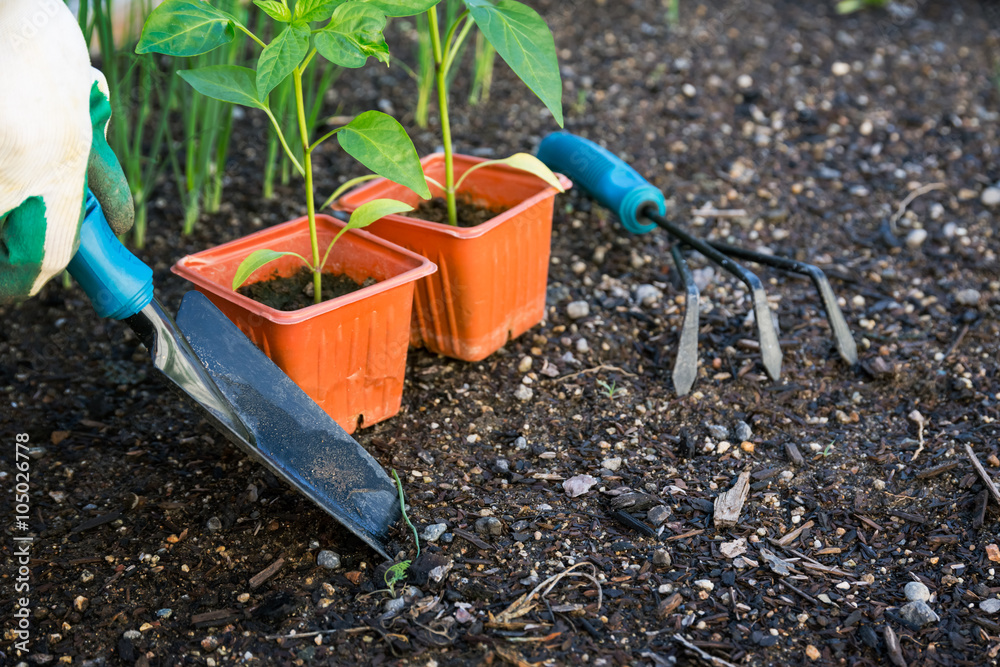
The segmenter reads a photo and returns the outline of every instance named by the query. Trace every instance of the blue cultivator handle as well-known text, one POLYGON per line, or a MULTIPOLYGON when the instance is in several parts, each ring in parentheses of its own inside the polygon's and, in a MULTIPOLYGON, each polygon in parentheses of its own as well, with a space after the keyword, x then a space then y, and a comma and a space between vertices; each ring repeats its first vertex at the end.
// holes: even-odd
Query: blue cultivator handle
POLYGON ((650 222, 640 222, 640 213, 644 207, 651 206, 661 215, 665 215, 665 201, 662 192, 647 181, 629 165, 607 150, 586 139, 567 132, 557 132, 551 134, 542 141, 538 150, 537 157, 553 170, 564 174, 587 191, 602 205, 615 212, 629 232, 640 234, 651 231, 657 226, 650 222))
POLYGON ((152 270, 128 251, 116 237, 107 222, 99 203, 89 188, 86 192, 85 217, 80 230, 80 247, 68 266, 69 272, 87 294, 99 316, 122 320, 134 315, 151 302, 153 295, 152 270))

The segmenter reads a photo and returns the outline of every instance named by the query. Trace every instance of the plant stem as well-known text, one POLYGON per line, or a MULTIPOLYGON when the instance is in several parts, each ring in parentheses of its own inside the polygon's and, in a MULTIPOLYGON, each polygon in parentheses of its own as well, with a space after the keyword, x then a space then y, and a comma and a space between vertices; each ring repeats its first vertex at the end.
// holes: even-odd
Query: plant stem
POLYGON ((313 190, 313 178, 311 156, 312 149, 309 143, 309 133, 305 115, 305 108, 302 83, 302 71, 300 67, 296 67, 293 72, 296 106, 299 129, 303 150, 304 173, 307 209, 313 267, 314 304, 321 303, 321 287, 322 267, 320 261, 318 239, 315 215, 315 204, 313 190))
POLYGON ((441 42, 436 7, 432 7, 427 13, 435 66, 435 74, 438 93, 439 112, 441 125, 442 139, 445 156, 445 191, 448 213, 448 220, 450 225, 457 226, 457 211, 454 187, 454 168, 453 151, 448 107, 445 60, 445 55, 441 42))
MULTIPOLYGON (((270 109, 265 106, 263 110, 270 120, 275 129, 278 138, 286 154, 298 172, 304 176, 304 169, 295 156, 291 149, 288 145, 279 123, 270 109)), ((301 79, 298 78, 299 88, 301 88, 301 79)))

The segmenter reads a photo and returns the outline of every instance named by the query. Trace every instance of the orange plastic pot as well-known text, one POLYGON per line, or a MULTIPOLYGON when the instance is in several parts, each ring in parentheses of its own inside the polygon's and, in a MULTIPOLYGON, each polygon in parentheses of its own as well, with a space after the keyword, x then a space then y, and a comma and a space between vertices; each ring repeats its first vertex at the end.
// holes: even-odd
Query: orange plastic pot
MULTIPOLYGON (((371 233, 420 254, 438 264, 438 273, 421 279, 416 286, 410 340, 413 346, 424 346, 433 352, 467 361, 479 361, 540 322, 544 317, 554 198, 558 190, 526 172, 498 165, 475 170, 464 183, 460 193, 475 204, 492 208, 506 207, 507 211, 476 227, 462 228, 399 215, 388 216, 365 228, 371 233)), ((411 190, 380 178, 340 198, 339 206, 348 212, 375 198, 394 198, 417 207, 421 200, 411 190)), ((421 162, 427 175, 440 183, 444 183, 444 154, 427 155, 421 162)), ((484 159, 455 155, 456 182, 465 171, 484 159)), ((560 175, 562 186, 568 190, 572 182, 560 175)))
MULTIPOLYGON (((395 415, 400 410, 415 281, 434 272, 437 268, 425 258, 366 233, 357 231, 345 233, 336 243, 323 271, 346 275, 360 283, 371 276, 378 283, 331 300, 294 311, 279 311, 234 292, 230 287, 238 265, 250 252, 266 248, 311 256, 308 220, 304 217, 180 259, 171 270, 190 281, 203 293, 348 433, 353 433, 359 425, 368 426, 395 415)), ((274 274, 289 276, 302 268, 301 260, 286 256, 256 271, 247 282, 266 280, 274 274)), ((327 216, 316 216, 320 248, 324 250, 344 223, 327 216)))

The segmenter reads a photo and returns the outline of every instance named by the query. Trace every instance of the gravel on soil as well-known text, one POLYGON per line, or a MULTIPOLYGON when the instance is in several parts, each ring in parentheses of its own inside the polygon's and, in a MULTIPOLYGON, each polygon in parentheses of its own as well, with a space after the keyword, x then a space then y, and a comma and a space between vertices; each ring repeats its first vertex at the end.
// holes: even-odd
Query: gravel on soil
MULTIPOLYGON (((1000 15, 993 3, 927 1, 838 17, 831 3, 681 2, 680 25, 670 26, 660 1, 568 3, 535 3, 554 29, 564 78, 567 129, 599 142, 627 160, 667 194, 671 217, 697 234, 816 263, 829 274, 859 346, 860 363, 849 369, 836 356, 819 302, 807 280, 760 269, 781 329, 784 377, 772 383, 761 368, 745 287, 694 254, 690 261, 702 291, 698 378, 689 396, 675 397, 670 378, 684 306, 663 233, 632 236, 577 188, 556 200, 546 320, 481 363, 464 363, 412 350, 401 414, 354 435, 385 468, 400 472, 411 521, 428 535, 418 559, 410 528, 400 523, 391 543, 398 560, 413 559, 407 581, 305 499, 232 447, 158 378, 136 338, 119 323, 98 320, 80 290, 52 282, 34 300, 0 309, 1 438, 30 434, 31 648, 38 664, 221 665, 393 664, 398 665, 564 664, 619 665, 997 665, 1000 652, 998 510, 964 450, 967 443, 994 481, 1000 476, 1000 232, 997 222, 1000 15), (722 529, 712 523, 714 500, 749 470, 748 493, 737 522, 722 529), (709 208, 743 213, 712 217, 709 208)), ((168 269, 178 257, 302 215, 300 184, 279 187, 275 201, 259 197, 266 118, 250 111, 237 120, 221 213, 203 215, 193 235, 182 238, 174 179, 163 177, 151 202, 149 244, 136 253, 153 268, 160 299, 173 310, 188 287, 168 269)), ((531 149, 556 126, 500 62, 489 106, 453 105, 458 150, 500 156, 531 149)), ((413 85, 401 67, 345 71, 328 98, 330 113, 354 113, 387 99, 408 128, 413 85)), ((332 144, 315 159, 321 195, 358 171, 332 144)), ((414 41, 398 28, 389 35, 395 53, 407 60, 414 41)), ((421 155, 438 148, 434 129, 412 132, 421 155)), ((10 525, 3 545, 4 577, 17 570, 10 525)), ((0 455, 5 489, 14 485, 12 443, 0 455)), ((1 648, 5 665, 18 662, 9 632, 1 648)), ((467 72, 460 73, 454 90, 467 90, 467 72)))

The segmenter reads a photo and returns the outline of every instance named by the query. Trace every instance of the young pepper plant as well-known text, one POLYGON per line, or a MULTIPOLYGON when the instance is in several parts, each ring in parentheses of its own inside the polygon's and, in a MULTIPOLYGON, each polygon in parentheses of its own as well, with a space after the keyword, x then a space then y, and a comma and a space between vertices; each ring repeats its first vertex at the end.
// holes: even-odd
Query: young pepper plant
MULTIPOLYGON (((372 57, 388 65, 390 55, 382 33, 387 17, 377 3, 354 0, 298 0, 293 11, 284 0, 255 0, 255 4, 276 22, 275 37, 266 44, 234 16, 201 0, 165 0, 147 18, 136 52, 141 54, 151 52, 183 57, 203 54, 233 41, 238 30, 262 48, 254 68, 225 64, 183 71, 177 73, 199 93, 215 99, 263 111, 271 122, 284 150, 295 169, 304 179, 312 258, 288 252, 260 250, 250 254, 237 269, 234 290, 256 270, 282 256, 295 255, 312 270, 315 304, 321 301, 321 270, 336 240, 349 229, 361 228, 385 215, 411 210, 410 206, 394 200, 377 200, 357 209, 321 259, 315 215, 312 154, 324 141, 336 136, 341 147, 371 171, 407 187, 425 199, 431 197, 413 145, 402 126, 392 117, 377 111, 367 111, 313 141, 307 121, 303 89, 303 74, 318 55, 341 67, 360 68, 372 57), (288 77, 292 79, 302 162, 297 159, 269 103, 269 94, 288 77)), ((403 6, 406 0, 386 0, 385 4, 403 6)))
MULTIPOLYGON (((454 157, 449 111, 449 77, 462 51, 462 45, 475 25, 487 41, 527 86, 548 108, 559 125, 563 127, 562 86, 553 36, 545 22, 533 9, 515 0, 462 0, 465 10, 456 14, 442 39, 438 6, 447 0, 368 0, 369 4, 384 9, 389 5, 408 5, 411 10, 423 5, 427 19, 420 24, 421 40, 430 37, 433 75, 437 93, 443 146, 445 157, 445 184, 428 177, 427 181, 443 192, 446 199, 449 225, 457 226, 457 195, 465 179, 480 168, 501 164, 533 174, 562 192, 563 188, 554 173, 538 159, 528 153, 518 153, 508 158, 481 162, 468 170, 455 182, 454 157)), ((331 205, 344 191, 376 176, 366 175, 351 179, 340 186, 325 202, 321 208, 331 205)))
POLYGON ((430 181, 445 193, 449 224, 457 225, 456 195, 464 180, 472 171, 489 165, 502 164, 534 174, 559 190, 564 191, 557 178, 541 161, 527 153, 519 153, 506 159, 483 162, 466 171, 462 178, 455 183, 453 148, 448 103, 448 77, 463 44, 474 25, 517 75, 550 111, 559 126, 563 126, 562 87, 553 35, 545 22, 533 9, 515 0, 463 0, 466 10, 458 14, 447 30, 442 41, 437 8, 439 0, 427 9, 427 26, 432 47, 442 138, 445 156, 445 184, 430 181))

